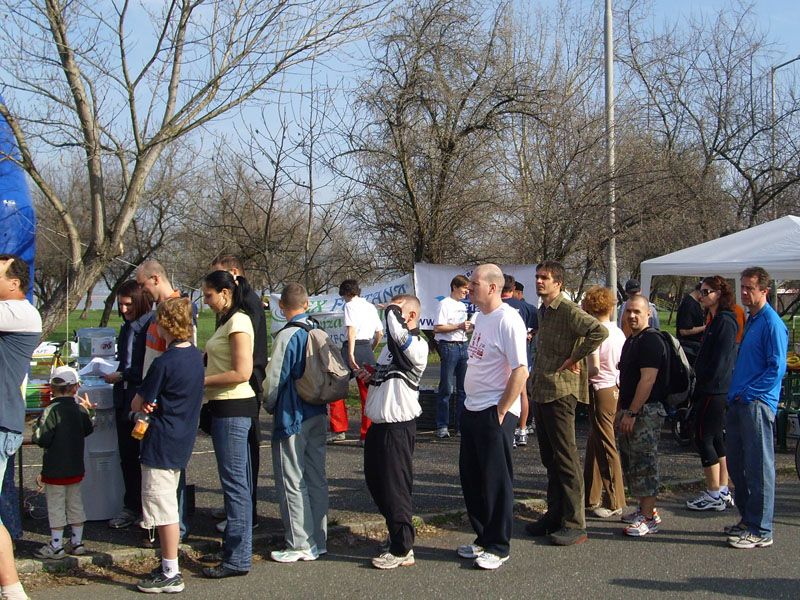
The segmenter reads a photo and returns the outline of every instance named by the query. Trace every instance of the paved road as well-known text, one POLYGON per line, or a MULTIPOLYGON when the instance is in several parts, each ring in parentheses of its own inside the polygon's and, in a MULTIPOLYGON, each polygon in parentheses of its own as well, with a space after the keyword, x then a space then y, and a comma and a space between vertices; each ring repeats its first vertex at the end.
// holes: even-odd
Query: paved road
MULTIPOLYGON (((415 513, 423 515, 464 509, 458 473, 459 438, 437 440, 431 432, 419 432, 415 454, 415 484, 414 497, 415 513)), ((329 519, 331 523, 349 523, 380 520, 366 487, 363 475, 363 452, 352 440, 342 445, 328 446, 326 463, 330 490, 330 506, 329 519)), ((210 509, 223 506, 211 440, 202 434, 197 440, 188 471, 188 482, 195 485, 197 512, 191 522, 194 540, 213 540, 219 538, 209 514, 210 509)), ((41 463, 41 450, 27 447, 24 453, 26 495, 36 508, 35 514, 39 519, 24 519, 25 539, 18 543, 17 558, 30 557, 37 548, 49 540, 44 497, 34 495, 34 479, 41 463)), ((536 438, 532 435, 529 446, 514 450, 515 494, 517 498, 542 498, 546 488, 546 479, 539 455, 536 438)), ((699 459, 691 450, 679 447, 665 430, 660 444, 662 480, 668 484, 702 477, 699 459)), ((275 494, 270 444, 267 438, 262 445, 258 509, 261 525, 258 532, 280 532, 281 528, 275 494)), ((102 522, 89 522, 86 527, 85 537, 89 551, 109 552, 117 548, 136 547, 142 539, 142 532, 133 527, 127 530, 111 530, 102 522)), ((586 420, 579 420, 577 436, 582 455, 587 433, 586 420)), ((778 466, 786 469, 793 465, 793 455, 778 454, 778 466)), ((266 433, 271 430, 271 418, 262 417, 262 430, 266 433)), ((356 431, 356 415, 353 411, 350 431, 356 431)))
MULTIPOLYGON (((525 520, 517 518, 511 560, 496 573, 472 569, 470 562, 456 558, 453 547, 472 540, 467 528, 460 526, 421 535, 416 544, 417 566, 383 573, 368 566, 368 558, 376 553, 377 543, 363 540, 333 542, 330 554, 314 563, 282 565, 266 560, 257 561, 248 577, 209 582, 191 573, 197 565, 185 568, 187 587, 184 597, 202 599, 262 597, 325 598, 626 598, 766 598, 799 598, 798 581, 800 549, 800 482, 786 476, 778 488, 775 545, 770 548, 747 551, 728 548, 720 529, 736 517, 730 513, 692 513, 682 508, 678 498, 661 504, 662 528, 657 534, 636 540, 621 535, 620 523, 590 521, 590 542, 574 548, 558 548, 526 537, 522 530, 525 520)), ((110 599, 141 598, 129 583, 94 584, 59 588, 56 594, 63 599, 106 598, 110 599)), ((53 590, 32 592, 33 600, 53 597, 53 590)), ((142 564, 139 573, 153 565, 142 564)))

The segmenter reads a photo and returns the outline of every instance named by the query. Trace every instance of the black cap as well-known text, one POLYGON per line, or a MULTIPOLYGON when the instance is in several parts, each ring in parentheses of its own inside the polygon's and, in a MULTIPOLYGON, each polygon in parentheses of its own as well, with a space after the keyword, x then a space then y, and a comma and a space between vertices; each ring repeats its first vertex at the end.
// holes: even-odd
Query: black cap
POLYGON ((625 289, 626 293, 632 293, 637 292, 641 290, 641 286, 639 281, 634 279, 629 279, 625 284, 625 289))

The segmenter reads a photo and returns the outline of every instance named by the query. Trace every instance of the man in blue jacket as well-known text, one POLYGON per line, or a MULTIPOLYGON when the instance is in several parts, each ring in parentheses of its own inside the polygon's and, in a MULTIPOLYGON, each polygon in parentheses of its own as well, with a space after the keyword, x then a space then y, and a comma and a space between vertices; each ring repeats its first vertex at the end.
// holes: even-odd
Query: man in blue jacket
POLYGON ((788 331, 782 320, 768 303, 770 280, 768 273, 762 267, 749 267, 741 273, 742 304, 750 311, 728 394, 728 406, 726 424, 729 475, 735 486, 734 495, 736 504, 741 516, 740 522, 726 529, 729 545, 735 548, 746 549, 766 547, 773 544, 773 525, 775 478, 773 434, 782 380, 785 373, 788 341, 788 331))
MULTIPOLYGON (((294 382, 304 374, 308 332, 301 327, 287 326, 276 335, 266 377, 265 395, 267 408, 274 407, 274 428, 272 438, 272 453, 276 490, 285 533, 286 549, 271 552, 271 558, 278 562, 311 561, 326 553, 328 492, 325 470, 325 453, 327 433, 326 405, 313 405, 301 400, 294 382)), ((307 316, 308 300, 306 289, 298 283, 289 283, 283 288, 279 303, 288 323, 299 322, 313 326, 307 316)))

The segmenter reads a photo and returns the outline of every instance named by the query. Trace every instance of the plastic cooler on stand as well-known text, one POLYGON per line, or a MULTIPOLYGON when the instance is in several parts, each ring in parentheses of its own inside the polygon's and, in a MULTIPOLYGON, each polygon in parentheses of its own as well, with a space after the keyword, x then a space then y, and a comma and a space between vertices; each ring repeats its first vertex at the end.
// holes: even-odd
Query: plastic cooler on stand
POLYGON ((82 493, 86 518, 90 521, 111 519, 121 512, 123 504, 124 489, 118 449, 113 398, 113 386, 105 383, 102 379, 89 377, 84 379, 78 393, 82 396, 85 392, 91 401, 96 404, 95 420, 93 433, 85 439, 84 459, 85 473, 82 485, 82 493))
MULTIPOLYGON (((81 374, 82 383, 78 395, 87 394, 91 402, 96 405, 94 429, 93 433, 85 439, 84 461, 85 465, 85 474, 82 485, 82 493, 86 517, 88 521, 107 520, 118 515, 123 506, 124 486, 121 470, 117 439, 113 398, 113 386, 107 383, 99 376, 81 374)), ((111 328, 84 328, 77 332, 79 353, 78 360, 80 367, 85 367, 93 358, 98 357, 113 360, 115 352, 115 330, 111 328)))

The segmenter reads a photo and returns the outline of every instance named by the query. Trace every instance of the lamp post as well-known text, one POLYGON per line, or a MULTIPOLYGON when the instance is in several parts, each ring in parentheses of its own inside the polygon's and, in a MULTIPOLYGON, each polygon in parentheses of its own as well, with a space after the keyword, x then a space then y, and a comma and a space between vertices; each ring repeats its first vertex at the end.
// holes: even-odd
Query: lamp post
POLYGON ((771 129, 770 146, 771 155, 770 170, 770 183, 773 188, 772 211, 772 219, 777 218, 777 211, 775 191, 774 189, 775 183, 775 170, 776 148, 775 130, 776 126, 775 105, 775 74, 777 70, 786 66, 796 61, 800 60, 800 54, 796 57, 770 68, 770 89, 771 93, 770 112, 771 129))
MULTIPOLYGON (((615 130, 614 107, 614 72, 613 17, 612 0, 605 0, 604 56, 605 60, 605 114, 606 136, 606 152, 608 187, 608 214, 609 238, 607 252, 607 272, 606 285, 612 289, 616 296, 617 290, 617 266, 615 229, 616 225, 615 212, 615 130)), ((612 311, 612 320, 615 315, 612 311)))

